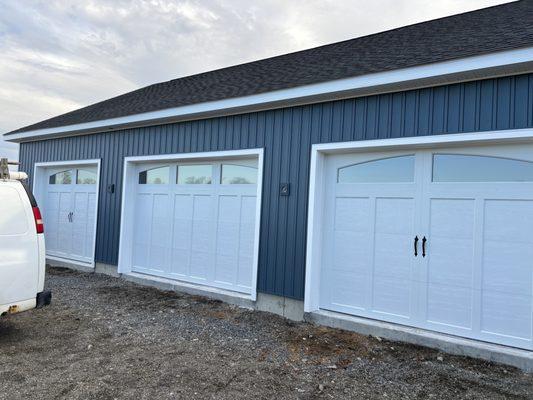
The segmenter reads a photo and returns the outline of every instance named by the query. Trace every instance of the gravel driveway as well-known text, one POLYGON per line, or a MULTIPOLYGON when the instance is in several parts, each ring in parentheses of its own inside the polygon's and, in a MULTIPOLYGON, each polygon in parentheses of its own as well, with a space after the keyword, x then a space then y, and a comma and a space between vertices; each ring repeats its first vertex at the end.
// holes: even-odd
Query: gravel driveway
POLYGON ((56 398, 73 399, 164 399, 168 398, 243 399, 380 398, 395 399, 430 398, 533 399, 533 376, 511 368, 444 354, 431 350, 303 323, 292 323, 274 315, 240 309, 203 298, 160 291, 140 286, 115 278, 60 269, 49 269, 47 285, 54 293, 53 306, 0 320, 0 399, 56 398))

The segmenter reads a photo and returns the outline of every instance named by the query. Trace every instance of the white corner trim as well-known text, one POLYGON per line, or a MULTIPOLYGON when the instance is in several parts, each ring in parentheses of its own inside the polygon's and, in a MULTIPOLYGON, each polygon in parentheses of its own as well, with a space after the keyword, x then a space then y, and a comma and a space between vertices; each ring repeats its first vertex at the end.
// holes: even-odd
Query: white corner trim
POLYGON ((97 171, 96 196, 95 213, 93 240, 92 259, 91 263, 84 263, 79 261, 59 258, 54 256, 46 255, 46 258, 95 268, 96 246, 96 241, 98 226, 97 222, 98 218, 99 200, 101 176, 101 159, 89 159, 85 160, 74 160, 64 161, 42 162, 38 162, 34 164, 32 191, 37 200, 38 205, 43 204, 45 189, 45 183, 42 179, 45 175, 45 171, 47 168, 67 166, 71 166, 75 167, 80 166, 97 166, 97 171))
MULTIPOLYGON (((18 142, 88 133, 173 122, 181 120, 200 118, 225 114, 229 114, 308 103, 330 99, 349 97, 349 94, 356 95, 356 91, 366 90, 365 95, 372 88, 376 88, 374 93, 391 91, 391 87, 387 86, 410 81, 410 88, 432 85, 431 78, 444 77, 448 76, 447 80, 437 80, 432 84, 442 84, 474 79, 460 74, 475 71, 489 71, 477 78, 504 75, 515 73, 510 67, 526 63, 533 63, 533 47, 530 47, 412 67, 313 84, 252 95, 195 104, 127 116, 65 126, 28 131, 5 136, 5 141, 18 142), (509 67, 506 71, 496 71, 504 67, 509 67)), ((530 64, 526 70, 533 70, 530 64)))
POLYGON ((377 150, 396 150, 404 148, 416 149, 421 148, 435 148, 447 146, 457 146, 481 144, 492 144, 528 141, 533 141, 533 128, 524 129, 492 131, 473 133, 463 133, 428 136, 342 142, 313 144, 311 152, 307 226, 306 265, 304 299, 304 311, 309 313, 319 311, 319 305, 321 257, 321 243, 324 194, 323 190, 325 178, 324 169, 325 157, 329 154, 336 154, 348 152, 367 152, 377 150))
MULTIPOLYGON (((257 296, 257 289, 259 258, 260 234, 263 178, 264 172, 264 148, 259 148, 238 150, 184 153, 143 156, 132 156, 124 158, 124 166, 122 190, 121 213, 119 239, 118 272, 127 275, 135 275, 131 268, 133 223, 134 217, 133 198, 124 194, 132 191, 136 181, 136 167, 138 163, 157 162, 177 162, 185 160, 218 160, 229 158, 252 156, 257 157, 258 163, 257 199, 256 204, 253 259, 252 284, 250 295, 219 289, 224 292, 233 293, 233 296, 242 297, 256 302, 257 296)), ((183 285, 182 281, 175 280, 174 285, 183 285)))

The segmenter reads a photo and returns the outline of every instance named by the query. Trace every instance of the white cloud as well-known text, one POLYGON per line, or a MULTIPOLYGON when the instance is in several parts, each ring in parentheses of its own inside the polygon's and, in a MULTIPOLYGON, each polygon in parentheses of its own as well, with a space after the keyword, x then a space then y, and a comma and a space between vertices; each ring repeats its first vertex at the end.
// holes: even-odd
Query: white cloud
POLYGON ((229 1, 219 0, 85 0, 35 0, 31 1, 3 0, 0 18, 0 123, 1 133, 152 83, 368 34, 408 24, 505 2, 507 0, 442 0, 438 2, 426 0, 373 0, 363 1, 341 0, 268 0, 260 1, 238 0, 229 1))

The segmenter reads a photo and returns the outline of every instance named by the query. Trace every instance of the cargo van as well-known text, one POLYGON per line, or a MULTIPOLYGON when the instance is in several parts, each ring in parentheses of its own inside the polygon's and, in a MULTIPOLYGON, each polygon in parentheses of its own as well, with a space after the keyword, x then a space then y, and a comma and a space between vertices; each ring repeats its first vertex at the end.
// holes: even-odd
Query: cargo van
POLYGON ((13 172, 8 170, 8 162, 5 158, 0 160, 0 317, 10 314, 13 314, 50 304, 51 298, 51 293, 44 290, 45 266, 45 251, 44 228, 39 209, 33 195, 24 182, 28 176, 23 172, 13 172))

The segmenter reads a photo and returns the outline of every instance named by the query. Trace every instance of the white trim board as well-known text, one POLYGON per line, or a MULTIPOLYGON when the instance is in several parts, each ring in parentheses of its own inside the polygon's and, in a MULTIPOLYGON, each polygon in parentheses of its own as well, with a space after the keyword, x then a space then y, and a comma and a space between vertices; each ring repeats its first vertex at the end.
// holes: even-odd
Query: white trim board
POLYGON ((32 192, 37 200, 38 205, 44 204, 44 197, 46 181, 43 181, 42 177, 46 177, 46 169, 56 167, 63 167, 70 166, 74 167, 85 166, 97 166, 96 198, 94 228, 92 259, 92 263, 85 263, 74 260, 59 258, 54 256, 46 255, 46 258, 95 268, 96 246, 96 241, 98 225, 97 226, 98 215, 101 173, 101 159, 89 159, 87 160, 76 160, 47 162, 38 162, 34 164, 32 192))
MULTIPOLYGON (((238 150, 171 154, 147 156, 124 157, 124 170, 122 192, 120 234, 119 245, 118 272, 130 276, 136 274, 131 268, 133 224, 134 218, 134 204, 133 197, 124 195, 132 190, 136 182, 136 166, 141 163, 162 162, 177 162, 185 160, 218 160, 229 158, 252 156, 257 158, 258 164, 257 198, 256 203, 254 248, 253 253, 253 269, 251 295, 244 295, 235 291, 234 297, 244 297, 253 301, 257 300, 257 289, 259 254, 259 247, 261 216, 264 157, 264 148, 238 150)), ((176 280, 175 285, 182 284, 181 280, 176 280)), ((142 275, 147 279, 151 279, 150 275, 142 275)))
POLYGON ((323 190, 325 179, 324 169, 325 157, 329 154, 335 154, 351 152, 368 152, 376 150, 398 150, 404 148, 414 149, 427 148, 450 147, 455 146, 492 144, 518 142, 533 142, 533 129, 519 129, 472 133, 452 134, 417 137, 372 140, 348 142, 316 144, 312 146, 311 157, 308 206, 305 289, 304 302, 304 311, 309 313, 319 311, 320 268, 322 243, 322 211, 324 207, 324 195, 323 190))
POLYGON ((20 142, 67 136, 167 123, 270 109, 352 97, 447 84, 471 80, 523 73, 533 71, 533 47, 528 47, 447 61, 364 75, 257 94, 189 105, 142 113, 127 116, 57 127, 34 130, 5 136, 5 141, 20 142))

